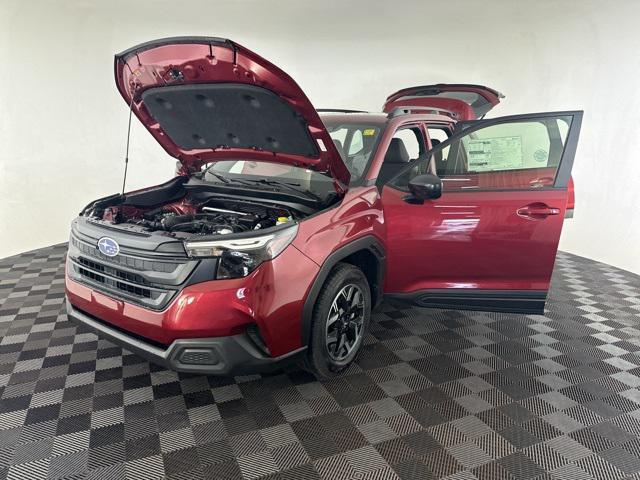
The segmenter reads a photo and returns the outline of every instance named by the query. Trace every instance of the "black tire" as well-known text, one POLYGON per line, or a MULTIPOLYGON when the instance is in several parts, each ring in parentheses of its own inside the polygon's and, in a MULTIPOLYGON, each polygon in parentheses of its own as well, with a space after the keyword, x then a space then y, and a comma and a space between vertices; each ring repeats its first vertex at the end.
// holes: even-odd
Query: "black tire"
POLYGON ((366 277, 360 269, 350 264, 338 263, 329 275, 318 296, 313 312, 311 337, 304 364, 305 368, 313 373, 319 378, 324 379, 332 378, 338 375, 350 365, 356 357, 366 335, 369 327, 371 311, 371 297, 370 288, 366 277), (344 359, 334 359, 327 345, 327 323, 332 306, 338 295, 346 288, 351 286, 357 287, 363 299, 362 318, 360 333, 353 345, 353 350, 346 355, 344 359))

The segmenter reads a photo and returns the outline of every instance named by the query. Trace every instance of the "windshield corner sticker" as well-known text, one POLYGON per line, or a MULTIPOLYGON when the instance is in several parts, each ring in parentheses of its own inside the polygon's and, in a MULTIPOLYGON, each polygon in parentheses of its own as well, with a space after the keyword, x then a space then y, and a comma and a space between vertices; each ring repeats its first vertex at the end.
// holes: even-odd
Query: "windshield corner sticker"
POLYGON ((375 135, 375 129, 371 128, 368 128, 363 130, 363 136, 371 136, 375 135))
POLYGON ((466 148, 468 155, 468 164, 469 170, 479 172, 497 170, 507 170, 517 168, 523 166, 522 143, 521 136, 508 136, 495 138, 469 139, 466 143, 466 148))

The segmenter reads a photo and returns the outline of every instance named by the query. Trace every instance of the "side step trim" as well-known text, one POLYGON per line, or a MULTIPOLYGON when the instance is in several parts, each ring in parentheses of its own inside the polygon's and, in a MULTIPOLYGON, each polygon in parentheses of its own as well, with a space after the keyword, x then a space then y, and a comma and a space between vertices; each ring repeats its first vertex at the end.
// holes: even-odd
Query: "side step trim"
POLYGON ((423 307, 469 310, 529 314, 544 314, 547 291, 543 290, 480 290, 450 289, 429 289, 409 293, 395 294, 386 294, 385 297, 394 300, 405 301, 423 307))

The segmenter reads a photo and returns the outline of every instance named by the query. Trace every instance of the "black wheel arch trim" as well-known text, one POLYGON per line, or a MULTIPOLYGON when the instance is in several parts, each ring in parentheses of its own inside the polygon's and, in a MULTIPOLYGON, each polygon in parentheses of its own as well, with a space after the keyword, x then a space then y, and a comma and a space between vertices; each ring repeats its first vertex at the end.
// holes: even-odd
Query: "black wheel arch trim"
POLYGON ((303 308, 301 322, 301 338, 303 346, 307 346, 310 340, 312 328, 313 309, 322 287, 326 281, 332 269, 340 262, 351 255, 359 251, 366 250, 372 253, 376 258, 378 262, 377 275, 377 285, 373 286, 374 297, 372 299, 373 306, 377 305, 382 299, 383 293, 383 282, 386 265, 385 249, 379 239, 371 235, 367 235, 359 238, 341 247, 330 254, 321 266, 319 271, 306 297, 303 308))

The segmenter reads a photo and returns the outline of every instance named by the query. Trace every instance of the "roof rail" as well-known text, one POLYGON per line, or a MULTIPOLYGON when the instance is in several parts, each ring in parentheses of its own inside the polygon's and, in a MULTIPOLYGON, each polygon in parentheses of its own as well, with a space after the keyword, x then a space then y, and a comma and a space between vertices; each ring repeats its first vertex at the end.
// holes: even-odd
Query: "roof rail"
POLYGON ((406 115, 418 110, 423 111, 423 113, 427 113, 443 115, 448 116, 452 118, 457 119, 458 114, 450 110, 440 108, 421 106, 404 106, 400 107, 397 107, 390 111, 387 116, 389 118, 393 118, 402 115, 406 115))
POLYGON ((315 110, 318 112, 328 112, 347 113, 368 113, 370 112, 360 110, 344 109, 324 108, 320 108, 315 110))

